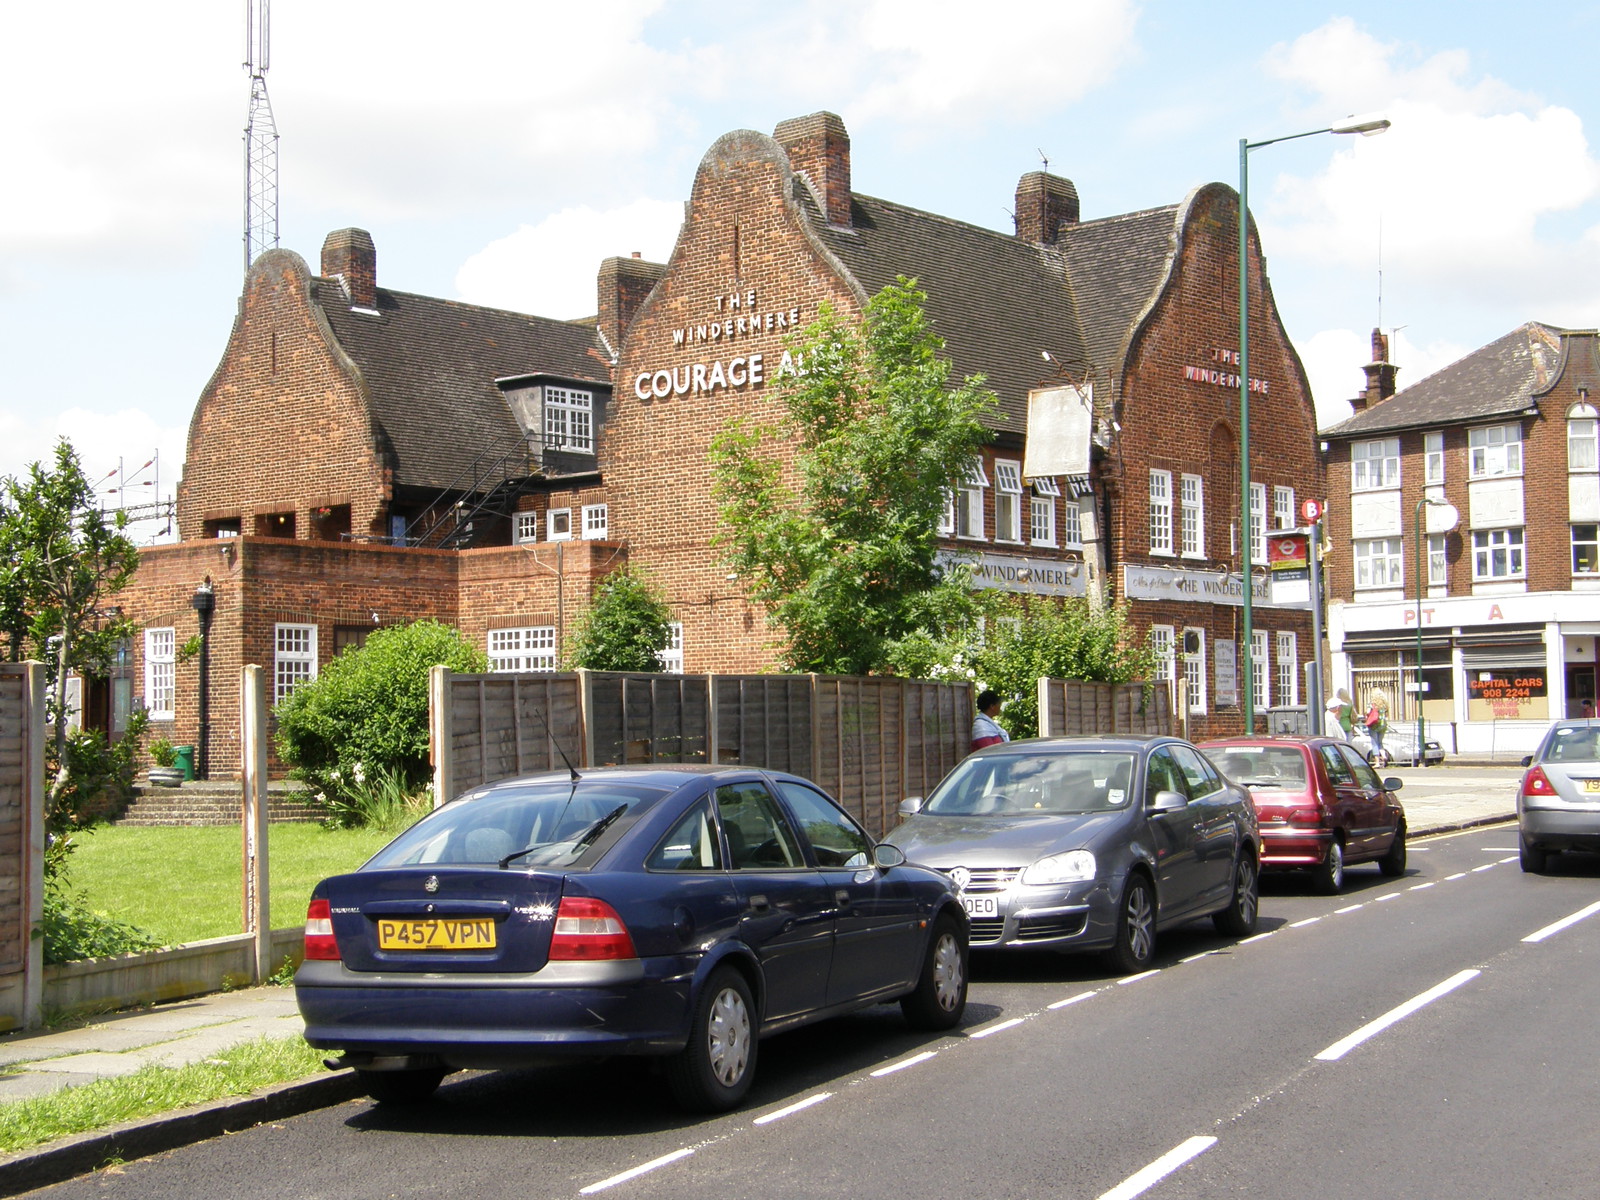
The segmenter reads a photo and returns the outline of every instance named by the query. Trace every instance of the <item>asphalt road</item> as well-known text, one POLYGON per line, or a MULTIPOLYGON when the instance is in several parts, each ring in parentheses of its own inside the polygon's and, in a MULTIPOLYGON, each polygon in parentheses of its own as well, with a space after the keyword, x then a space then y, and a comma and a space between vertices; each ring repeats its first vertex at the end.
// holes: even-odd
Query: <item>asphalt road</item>
POLYGON ((473 1197, 744 1198, 1003 1198, 1422 1197, 1593 1197, 1590 1145, 1600 1094, 1600 1039, 1595 1038, 1592 999, 1600 990, 1600 857, 1562 856, 1553 876, 1524 876, 1516 866, 1514 828, 1490 827, 1414 844, 1409 875, 1389 881, 1367 866, 1350 869, 1345 896, 1323 899, 1286 880, 1268 880, 1260 935, 1239 945, 1213 935, 1208 921, 1163 934, 1155 972, 1121 981, 1105 974, 1096 959, 1029 956, 979 960, 966 1024, 951 1036, 911 1035, 889 1007, 764 1042, 755 1090, 742 1111, 711 1120, 682 1118, 643 1063, 476 1075, 445 1084, 434 1106, 397 1115, 358 1101, 122 1166, 32 1194, 52 1197, 273 1198, 473 1197))

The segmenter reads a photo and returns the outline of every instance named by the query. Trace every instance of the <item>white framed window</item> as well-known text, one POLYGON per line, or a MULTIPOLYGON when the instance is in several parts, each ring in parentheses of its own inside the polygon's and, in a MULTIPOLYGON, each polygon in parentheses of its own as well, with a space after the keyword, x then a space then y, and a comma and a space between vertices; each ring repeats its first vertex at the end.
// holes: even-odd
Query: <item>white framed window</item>
POLYGON ((1030 540, 1033 545, 1049 547, 1056 547, 1056 498, 1049 496, 1034 495, 1030 501, 1030 540))
POLYGON ((1150 632, 1150 645, 1155 661, 1155 680, 1174 684, 1176 679, 1175 642, 1175 631, 1172 625, 1152 625, 1150 632))
POLYGON ((952 536, 956 529, 956 493, 950 489, 945 489, 943 493, 943 508, 938 519, 936 531, 940 536, 952 536))
POLYGON ((582 506, 582 537, 586 540, 606 539, 608 535, 608 506, 604 504, 582 506))
POLYGON ((1442 486, 1445 481, 1444 448, 1444 435, 1441 430, 1424 434, 1424 465, 1425 485, 1429 487, 1442 486))
POLYGON ((514 540, 516 544, 525 544, 537 541, 538 531, 538 514, 534 512, 516 512, 514 516, 514 540))
POLYGON ((1268 635, 1267 631, 1257 629, 1252 631, 1251 644, 1251 669, 1252 687, 1255 707, 1264 709, 1271 706, 1270 681, 1270 665, 1268 635))
POLYGON ((551 509, 547 515, 547 541, 558 541, 569 540, 573 537, 572 522, 572 514, 569 508, 551 509))
POLYGON ((1600 575, 1600 524, 1592 523, 1571 525, 1572 571, 1573 575, 1600 575))
POLYGON ((144 704, 150 718, 154 720, 171 720, 175 718, 175 673, 176 655, 175 628, 146 628, 144 636, 144 704))
POLYGON ((1291 487, 1278 485, 1273 488, 1273 526, 1278 530, 1296 527, 1295 512, 1295 490, 1291 487))
POLYGON ((1180 478, 1180 526, 1179 530, 1181 551, 1185 557, 1204 557, 1204 523, 1203 482, 1200 476, 1185 474, 1180 478))
POLYGON ((1171 555, 1173 550, 1172 476, 1170 471, 1151 470, 1149 474, 1149 524, 1151 553, 1171 555))
POLYGON ((1356 588, 1391 588, 1403 586, 1404 538, 1380 538, 1376 539, 1357 540, 1353 544, 1353 554, 1356 588))
POLYGON ((1441 534, 1432 534, 1427 536, 1427 582, 1430 587, 1442 587, 1448 584, 1448 567, 1446 555, 1447 535, 1441 534))
POLYGON ((1267 490, 1264 484, 1251 483, 1250 496, 1250 513, 1251 561, 1257 564, 1264 563, 1266 559, 1267 490))
POLYGON ((1022 488, 1020 464, 1013 461, 997 460, 994 465, 995 469, 995 541, 1002 542, 1020 543, 1022 539, 1021 516, 1022 488))
POLYGON ((1293 631, 1280 631, 1275 634, 1276 646, 1276 683, 1279 706, 1295 707, 1299 702, 1299 678, 1300 674, 1297 647, 1297 634, 1293 631))
POLYGON ((1469 477, 1474 479, 1521 475, 1522 471, 1522 441, 1520 424, 1513 423, 1468 430, 1469 460, 1469 477))
POLYGON ((317 677, 317 626, 312 624, 277 623, 274 627, 274 705, 279 704, 289 697, 300 684, 317 677))
POLYGON ((1399 438, 1390 438, 1351 443, 1351 491, 1366 491, 1392 488, 1400 486, 1399 438))
POLYGON ((1083 545, 1081 502, 1076 500, 1066 500, 1063 505, 1062 536, 1063 547, 1081 549, 1083 545))
POLYGON ((1184 630, 1185 646, 1192 642, 1195 647, 1193 651, 1185 650, 1184 659, 1188 685, 1188 701, 1191 714, 1203 714, 1207 712, 1207 695, 1205 631, 1199 628, 1189 627, 1184 630))
POLYGON ((491 672, 554 672, 557 668, 556 630, 554 626, 536 626, 489 630, 487 650, 491 672))
POLYGON ((669 639, 667 645, 658 655, 664 673, 682 674, 684 670, 683 644, 683 626, 681 622, 670 622, 669 627, 669 639))
POLYGON ((1041 476, 1033 478, 1029 481, 1033 492, 1037 496, 1043 496, 1060 497, 1062 491, 1056 478, 1052 476, 1041 476))
POLYGON ((544 428, 546 448, 589 453, 593 451, 592 423, 593 393, 547 384, 544 389, 544 428))
POLYGON ((1473 579, 1479 581, 1515 579, 1525 578, 1524 531, 1521 527, 1478 530, 1472 532, 1473 552, 1473 579))
POLYGON ((1600 428, 1596 407, 1585 402, 1571 406, 1567 414, 1568 472, 1594 472, 1600 468, 1600 447, 1597 443, 1597 432, 1600 428))
POLYGON ((956 504, 955 524, 957 537, 974 540, 985 540, 984 527, 984 492, 990 485, 980 459, 975 458, 969 464, 960 486, 956 504))

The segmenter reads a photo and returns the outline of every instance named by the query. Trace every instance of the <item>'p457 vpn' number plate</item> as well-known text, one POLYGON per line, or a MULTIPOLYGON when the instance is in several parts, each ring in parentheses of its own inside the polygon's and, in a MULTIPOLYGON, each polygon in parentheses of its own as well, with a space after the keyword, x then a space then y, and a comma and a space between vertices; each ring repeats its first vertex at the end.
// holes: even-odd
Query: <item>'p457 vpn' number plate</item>
POLYGON ((411 920, 379 919, 378 924, 379 947, 385 950, 475 950, 496 948, 496 922, 491 918, 456 919, 446 918, 428 918, 411 920))

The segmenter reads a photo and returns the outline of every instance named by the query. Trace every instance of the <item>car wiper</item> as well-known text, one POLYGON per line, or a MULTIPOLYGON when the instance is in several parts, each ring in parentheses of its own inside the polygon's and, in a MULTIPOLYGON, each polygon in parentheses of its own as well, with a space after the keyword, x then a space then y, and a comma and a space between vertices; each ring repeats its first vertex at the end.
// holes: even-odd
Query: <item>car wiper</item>
MULTIPOLYGON (((627 810, 628 804, 621 804, 588 827, 572 844, 570 853, 576 858, 577 853, 595 841, 605 829, 627 810)), ((498 865, 500 869, 505 869, 514 861, 539 850, 548 849, 552 843, 542 843, 510 854, 499 860, 498 865)))

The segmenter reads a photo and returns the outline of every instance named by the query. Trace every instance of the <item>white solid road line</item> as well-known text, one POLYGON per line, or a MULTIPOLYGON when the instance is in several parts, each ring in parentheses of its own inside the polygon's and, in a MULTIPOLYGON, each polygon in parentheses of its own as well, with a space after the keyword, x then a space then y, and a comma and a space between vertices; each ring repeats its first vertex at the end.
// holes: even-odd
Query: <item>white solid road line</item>
POLYGON ((759 1126, 767 1124, 809 1108, 826 1100, 832 1096, 832 1092, 823 1092, 811 1096, 755 1119, 752 1123, 759 1126))
POLYGON ((1556 933, 1600 911, 1600 902, 1596 902, 1583 909, 1545 927, 1522 939, 1526 943, 1536 943, 1542 941, 1556 933))
POLYGON ((607 1189, 694 1154, 693 1148, 684 1148, 583 1188, 579 1191, 581 1195, 590 1195, 607 1189))
POLYGON ((1195 1157, 1212 1147, 1218 1140, 1214 1137, 1197 1136, 1189 1139, 1100 1196, 1097 1200, 1132 1200, 1195 1157))
POLYGON ((1425 992, 1393 1009, 1315 1055, 1316 1060, 1335 1061, 1355 1047, 1430 1003, 1479 975, 1479 969, 1469 969, 1460 972, 1425 992))

